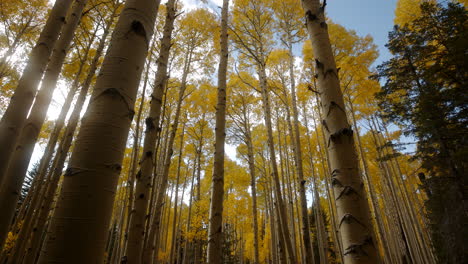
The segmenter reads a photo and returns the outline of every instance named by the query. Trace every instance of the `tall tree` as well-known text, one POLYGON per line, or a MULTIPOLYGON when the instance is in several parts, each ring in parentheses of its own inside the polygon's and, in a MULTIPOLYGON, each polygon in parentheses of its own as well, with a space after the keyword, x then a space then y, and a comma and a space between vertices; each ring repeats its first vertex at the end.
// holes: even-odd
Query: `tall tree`
POLYGON ((423 181, 423 187, 431 189, 427 204, 432 230, 433 239, 439 258, 446 260, 450 263, 462 263, 468 258, 462 242, 467 230, 463 228, 466 218, 466 192, 467 182, 465 174, 468 167, 465 156, 467 152, 468 133, 466 117, 468 113, 466 88, 468 81, 466 70, 468 66, 463 54, 467 52, 467 35, 466 22, 468 15, 467 10, 459 4, 449 3, 445 6, 426 3, 421 6, 421 16, 402 27, 396 26, 389 36, 389 42, 387 46, 393 54, 393 58, 378 67, 378 76, 386 80, 378 97, 385 118, 402 126, 405 133, 417 137, 417 145, 415 157, 422 161, 422 166, 428 175, 423 181))
POLYGON ((61 35, 56 44, 42 82, 41 88, 36 96, 35 101, 31 109, 31 113, 26 121, 25 125, 22 129, 16 147, 11 156, 8 168, 5 172, 4 177, 0 191, 0 207, 4 214, 0 223, 0 241, 3 241, 14 213, 15 207, 18 200, 18 195, 24 180, 27 170, 34 148, 35 144, 45 120, 48 108, 52 99, 52 95, 57 83, 62 67, 64 61, 76 29, 80 21, 82 12, 86 4, 87 0, 79 0, 75 2, 71 11, 67 17, 67 23, 64 27, 61 35))
POLYGON ((264 120, 267 130, 270 161, 273 168, 272 176, 274 184, 275 197, 279 211, 281 241, 285 243, 287 255, 291 263, 296 263, 296 258, 291 241, 289 228, 287 222, 287 214, 279 178, 278 165, 276 159, 275 148, 274 144, 270 102, 266 72, 266 65, 268 54, 271 50, 272 42, 270 38, 272 33, 272 11, 265 1, 252 1, 240 0, 234 2, 233 21, 234 27, 232 31, 235 36, 235 42, 242 54, 248 58, 256 69, 259 79, 260 92, 262 96, 262 100, 264 113, 264 120))
POLYGON ((325 11, 326 1, 321 4, 319 0, 303 0, 302 2, 305 12, 307 28, 310 36, 315 57, 317 78, 322 110, 324 114, 322 122, 328 142, 328 149, 332 174, 332 183, 336 199, 337 213, 345 263, 379 263, 378 251, 374 244, 373 233, 365 192, 358 170, 358 161, 353 138, 353 132, 347 120, 344 102, 339 82, 338 73, 332 51, 325 19, 325 11))
POLYGON ((123 154, 131 120, 133 116, 133 109, 138 85, 155 22, 160 1, 140 0, 131 0, 126 2, 117 24, 99 76, 78 136, 74 150, 66 172, 62 188, 50 227, 44 250, 40 256, 39 263, 45 263, 53 261, 86 263, 103 261, 106 238, 106 233, 110 218, 118 177, 120 173, 123 154))
POLYGON ((212 181, 209 227, 208 236, 208 250, 207 263, 222 263, 223 259, 221 247, 223 239, 223 231, 222 227, 223 219, 224 181, 224 147, 225 143, 226 103, 227 70, 228 58, 229 54, 228 47, 228 16, 229 0, 223 0, 223 5, 221 14, 220 59, 218 70, 218 95, 216 111, 215 145, 214 162, 212 181))
POLYGON ((31 52, 28 62, 24 70, 8 106, 0 122, 0 144, 4 150, 0 154, 0 186, 2 183, 11 157, 18 138, 24 125, 40 81, 50 56, 64 24, 66 15, 69 8, 73 0, 57 0, 52 10, 35 46, 31 52))
MULTIPOLYGON (((158 66, 154 83, 154 89, 152 95, 150 105, 149 116, 145 119, 146 129, 142 155, 139 162, 140 168, 136 176, 137 181, 136 184, 134 203, 131 216, 128 242, 127 247, 127 258, 130 263, 139 263, 143 249, 143 242, 142 237, 145 233, 145 222, 147 218, 147 210, 149 198, 155 159, 154 152, 161 128, 159 127, 164 89, 167 81, 167 72, 171 43, 172 33, 176 16, 176 0, 169 0, 166 6, 166 17, 160 51, 158 61, 157 59, 158 66)), ((157 190, 153 187, 153 191, 157 190)))

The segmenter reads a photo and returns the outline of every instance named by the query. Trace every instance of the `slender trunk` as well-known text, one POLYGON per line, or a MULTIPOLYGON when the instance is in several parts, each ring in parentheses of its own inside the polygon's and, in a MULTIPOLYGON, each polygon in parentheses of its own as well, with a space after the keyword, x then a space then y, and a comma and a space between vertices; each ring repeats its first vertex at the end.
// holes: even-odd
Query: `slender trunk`
MULTIPOLYGON (((75 30, 79 23, 86 0, 75 1, 72 11, 67 17, 67 23, 64 27, 61 35, 55 46, 44 77, 42 81, 42 85, 36 97, 29 116, 17 139, 17 144, 14 151, 11 155, 9 164, 3 177, 2 187, 0 193, 0 210, 3 215, 0 219, 0 241, 4 241, 5 237, 14 214, 15 208, 19 195, 35 145, 45 119, 59 75, 69 47, 74 35, 75 30)), ((2 154, 6 151, 2 149, 2 154)))
POLYGON ((338 252, 337 252, 342 264, 344 261, 342 252, 343 252, 341 240, 337 223, 336 209, 334 201, 336 200, 330 182, 331 175, 330 164, 330 160, 328 151, 324 150, 326 142, 325 136, 324 129, 321 129, 320 132, 316 122, 316 119, 322 119, 322 114, 319 101, 318 94, 315 99, 316 99, 318 118, 316 118, 314 114, 312 119, 313 121, 317 139, 318 152, 321 160, 323 173, 324 176, 327 194, 328 199, 327 199, 330 210, 331 226, 331 231, 333 235, 335 246, 338 252), (325 152, 325 157, 323 155, 325 152))
POLYGON ((167 4, 167 12, 163 38, 161 41, 161 51, 158 60, 158 70, 157 70, 152 98, 150 105, 150 112, 145 121, 146 125, 146 129, 142 155, 140 162, 140 168, 136 176, 135 200, 130 223, 129 235, 126 255, 129 263, 139 263, 143 250, 143 241, 142 236, 145 237, 145 221, 147 217, 147 210, 151 186, 152 175, 153 169, 154 151, 157 139, 159 127, 158 128, 161 112, 162 98, 164 90, 164 84, 166 80, 167 70, 167 66, 171 44, 171 38, 175 16, 175 7, 174 0, 170 0, 167 4))
MULTIPOLYGON (((192 204, 194 191, 194 184, 196 168, 196 160, 195 158, 194 164, 193 173, 191 182, 190 193, 189 203, 187 220, 186 229, 186 233, 187 235, 190 230, 191 224, 192 208, 192 204)), ((189 243, 187 238, 184 244, 184 247, 183 256, 181 264, 186 264, 187 262, 187 258, 189 243)))
POLYGON ((53 195, 55 194, 56 190, 68 152, 71 146, 74 134, 79 122, 81 112, 84 105, 89 88, 90 87, 99 63, 100 58, 104 49, 109 32, 114 20, 114 16, 119 6, 116 6, 107 24, 100 41, 84 82, 77 99, 61 141, 58 148, 57 153, 51 168, 49 179, 47 185, 44 189, 44 197, 42 197, 42 204, 39 210, 30 245, 27 252, 26 263, 31 263, 36 257, 37 253, 40 249, 42 234, 45 230, 46 219, 52 205, 53 195))
MULTIPOLYGON (((158 234, 161 228, 161 224, 160 217, 164 198, 166 191, 168 181, 167 180, 171 163, 173 152, 173 146, 179 122, 181 111, 182 104, 184 97, 187 84, 187 79, 192 59, 192 50, 189 50, 185 62, 183 75, 179 93, 175 115, 170 135, 168 142, 167 151, 164 161, 164 165, 162 175, 161 173, 160 185, 157 193, 157 197, 155 203, 155 207, 154 222, 150 228, 154 230, 154 234, 158 234)), ((151 259, 152 251, 155 250, 155 257, 157 260, 158 250, 157 252, 159 239, 153 239, 153 237, 149 236, 149 242, 147 246, 143 255, 142 262, 145 263, 150 263, 151 259)))
POLYGON ((287 217, 286 208, 284 204, 282 191, 280 185, 278 170, 274 145, 272 125, 271 122, 271 114, 270 105, 267 88, 267 83, 265 69, 262 65, 259 68, 260 84, 261 88, 263 105, 264 109, 264 119, 267 130, 268 138, 268 145, 270 154, 270 158, 273 169, 272 175, 274 183, 274 189, 276 197, 278 203, 279 217, 280 222, 286 249, 288 257, 290 263, 296 263, 296 259, 294 255, 293 247, 291 243, 290 234, 287 222, 287 217))
MULTIPOLYGON (((81 63, 78 71, 76 74, 74 82, 71 89, 69 91, 61 110, 59 117, 56 122, 54 129, 50 137, 45 151, 39 165, 38 180, 42 183, 47 173, 48 168, 53 155, 56 144, 65 122, 65 119, 78 87, 79 79, 87 57, 85 57, 81 63)), ((18 243, 15 243, 15 251, 11 260, 14 263, 19 263, 25 247, 27 243, 27 237, 34 225, 33 220, 37 212, 37 207, 41 199, 45 184, 40 184, 36 190, 29 206, 23 223, 23 227, 20 232, 17 238, 18 243)), ((93 41, 91 41, 86 51, 87 53, 93 41)))
POLYGON ((50 226, 50 232, 45 244, 45 251, 41 255, 39 263, 55 262, 77 262, 81 263, 102 262, 106 239, 106 234, 111 216, 115 190, 117 185, 129 129, 134 112, 133 111, 138 85, 152 34, 159 5, 159 1, 143 0, 131 0, 126 2, 116 27, 95 86, 91 100, 81 126, 81 130, 67 170, 65 174, 62 190, 50 226))
POLYGON ((184 123, 182 127, 180 147, 179 148, 179 155, 178 159, 177 172, 175 188, 174 214, 172 224, 173 224, 172 231, 172 235, 170 251, 170 262, 168 263, 173 263, 174 257, 175 248, 176 230, 177 221, 178 199, 178 189, 180 178, 180 174, 182 159, 183 149, 184 145, 185 123, 184 123))
POLYGON ((224 148, 225 141, 226 105, 226 88, 227 66, 229 53, 228 48, 228 16, 229 0, 223 0, 221 24, 221 48, 220 61, 218 71, 218 95, 216 111, 215 145, 214 162, 212 181, 212 188, 210 208, 209 219, 208 235, 207 262, 211 264, 222 263, 223 259, 222 253, 223 237, 222 225, 223 219, 224 177, 224 157, 225 153, 224 148))
POLYGON ((383 237, 384 234, 382 228, 383 224, 381 219, 379 210, 377 202, 375 195, 376 193, 374 187, 371 183, 371 177, 369 173, 368 164, 364 152, 362 145, 361 140, 359 129, 357 125, 357 121, 352 100, 348 94, 348 100, 352 122, 356 135, 358 150, 362 162, 364 173, 364 183, 367 184, 367 189, 369 190, 369 194, 370 204, 375 215, 375 221, 377 228, 376 237, 382 246, 383 250, 383 256, 388 258, 389 251, 386 243, 384 242, 383 237))
MULTIPOLYGON (((327 255, 324 251, 328 248, 325 231, 325 225, 323 224, 321 211, 320 198, 318 192, 318 185, 317 180, 318 176, 316 175, 312 153, 313 153, 313 150, 311 142, 311 136, 309 130, 308 118, 307 117, 305 104, 303 107, 305 124, 308 146, 310 168, 312 173, 313 188, 314 204, 314 215, 316 223, 317 241, 318 246, 319 250, 320 263, 328 263, 327 255)), ((334 216, 332 213, 330 219, 334 220, 334 216)), ((322 164, 324 172, 326 171, 324 164, 322 164)), ((322 158, 322 163, 325 162, 322 158)), ((332 221, 332 225, 335 223, 332 221)), ((333 209, 331 207, 331 212, 333 209)))
POLYGON ((328 138, 328 149, 332 174, 332 183, 336 197, 336 201, 340 232, 344 250, 344 264, 357 263, 379 263, 378 250, 374 245, 370 215, 362 182, 359 176, 357 155, 354 147, 353 132, 348 123, 344 107, 343 96, 341 92, 337 71, 329 38, 324 14, 325 4, 321 6, 319 0, 301 0, 306 13, 307 25, 316 59, 316 68, 323 111, 325 115, 322 123, 328 138))
POLYGON ((181 232, 181 223, 183 207, 184 203, 183 199, 187 185, 188 177, 188 168, 189 166, 187 164, 187 173, 184 182, 182 192, 180 204, 179 216, 178 217, 176 230, 177 234, 175 238, 176 240, 177 241, 173 242, 174 246, 174 255, 175 253, 174 259, 176 263, 182 263, 180 259, 179 260, 182 241, 181 232), (178 238, 179 239, 179 243, 177 243, 178 238))
POLYGON ((269 195, 266 195, 267 208, 266 210, 268 214, 268 218, 270 223, 270 227, 271 239, 270 250, 272 255, 271 257, 274 264, 280 263, 278 262, 277 247, 277 241, 276 234, 275 229, 276 231, 275 222, 275 217, 272 208, 273 206, 271 202, 268 198, 269 198, 269 195))
POLYGON ((128 240, 128 233, 130 226, 130 220, 133 213, 132 209, 134 200, 134 190, 135 174, 138 164, 138 159, 140 151, 141 136, 140 127, 141 118, 145 102, 146 91, 147 87, 152 56, 150 54, 147 63, 145 77, 139 108, 135 124, 135 133, 133 139, 133 143, 131 155, 131 160, 130 167, 128 171, 127 183, 128 195, 127 213, 125 231, 125 247, 128 240))
POLYGON ((290 44, 289 49, 289 71, 291 82, 291 95, 292 101, 294 136, 293 140, 294 144, 295 152, 294 151, 296 168, 299 184, 299 191, 300 203, 302 218, 301 216, 302 224, 302 239, 304 244, 305 252, 305 263, 313 263, 313 255, 311 243, 310 232, 310 227, 308 219, 307 201, 306 196, 306 191, 303 168, 302 159, 302 154, 300 138, 298 112, 296 94, 295 87, 294 66, 292 50, 292 46, 290 44))
MULTIPOLYGON (((29 110, 36 94, 37 88, 56 42, 64 24, 66 15, 69 8, 73 0, 57 0, 37 41, 29 56, 29 59, 9 104, 0 122, 0 145, 3 149, 0 153, 0 185, 3 185, 4 175, 22 129, 26 121, 29 110)), ((0 244, 4 242, 4 237, 0 236, 0 244)))
MULTIPOLYGON (((257 205, 257 197, 256 182, 255 163, 252 140, 251 137, 250 127, 245 126, 246 136, 246 143, 248 151, 248 161, 250 174, 251 178, 252 206, 253 228, 254 236, 254 264, 260 264, 259 255, 258 232, 258 228, 257 205)), ((244 114, 245 122, 244 123, 248 122, 248 120, 244 114)))

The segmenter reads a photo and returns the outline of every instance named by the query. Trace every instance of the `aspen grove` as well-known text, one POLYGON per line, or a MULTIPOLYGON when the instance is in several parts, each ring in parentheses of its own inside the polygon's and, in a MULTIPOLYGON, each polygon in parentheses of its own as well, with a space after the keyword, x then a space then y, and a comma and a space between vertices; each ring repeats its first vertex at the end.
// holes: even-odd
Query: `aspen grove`
MULTIPOLYGON (((468 106, 468 13, 466 0, 417 0, 373 1, 395 8, 387 11, 393 18, 385 45, 388 55, 379 57, 383 49, 365 29, 353 28, 329 18, 328 7, 339 10, 341 1, 305 0, 0 0, 0 264, 73 263, 183 264, 260 263, 283 264, 409 264, 468 263, 467 232, 468 106)), ((352 14, 358 22, 360 14, 352 14)))

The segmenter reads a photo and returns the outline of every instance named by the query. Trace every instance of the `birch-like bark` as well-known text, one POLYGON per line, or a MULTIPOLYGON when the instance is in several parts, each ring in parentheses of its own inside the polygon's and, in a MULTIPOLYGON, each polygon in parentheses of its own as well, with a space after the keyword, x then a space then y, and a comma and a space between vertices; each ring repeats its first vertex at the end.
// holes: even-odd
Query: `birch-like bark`
MULTIPOLYGON (((38 85, 44 72, 50 56, 64 24, 66 15, 71 5, 72 0, 57 0, 37 41, 29 56, 29 59, 9 104, 0 122, 0 145, 3 149, 0 153, 0 185, 2 185, 4 174, 8 168, 8 164, 27 118, 27 116, 36 93, 38 85)), ((1 244, 4 238, 0 236, 1 244)))
POLYGON ((279 221, 281 224, 281 228, 288 258, 291 263, 296 263, 296 259, 294 253, 293 247, 291 243, 289 228, 287 222, 287 214, 283 199, 283 195, 281 189, 274 145, 272 125, 271 122, 271 114, 270 103, 267 88, 267 82, 265 70, 264 66, 260 66, 259 70, 260 82, 264 112, 264 119, 267 130, 268 138, 268 145, 270 157, 270 161, 273 169, 272 176, 274 185, 274 189, 278 208, 279 212, 279 221))
POLYGON ((14 215, 16 204, 19 198, 19 195, 35 145, 43 124, 46 118, 47 111, 51 101, 68 49, 71 43, 76 29, 80 21, 81 15, 87 0, 76 0, 71 11, 68 15, 66 20, 67 22, 59 39, 56 44, 42 82, 42 85, 36 97, 29 116, 17 139, 17 144, 11 155, 8 168, 5 172, 1 186, 0 197, 0 210, 3 215, 0 219, 0 241, 4 241, 9 226, 14 215))
POLYGON ((72 144, 73 137, 79 121, 81 112, 85 102, 92 80, 94 77, 103 51, 105 46, 108 34, 113 23, 115 14, 120 5, 117 4, 114 8, 112 15, 110 16, 107 24, 97 48, 86 77, 79 94, 71 114, 66 128, 59 146, 50 171, 47 184, 44 188, 44 193, 41 205, 37 214, 38 216, 35 222, 30 245, 26 253, 25 262, 30 263, 35 260, 37 253, 40 249, 42 235, 44 231, 47 217, 52 206, 53 197, 56 191, 57 187, 68 152, 72 144))
MULTIPOLYGON (((43 182, 50 164, 59 135, 64 125, 66 116, 71 105, 75 94, 78 88, 79 79, 83 68, 87 60, 87 56, 85 56, 80 63, 79 69, 75 76, 73 84, 68 93, 57 120, 43 156, 41 159, 37 176, 40 183, 35 191, 22 225, 23 226, 20 231, 17 238, 18 243, 15 243, 15 249, 9 261, 13 263, 20 263, 24 248, 28 241, 27 237, 34 225, 33 220, 38 211, 37 208, 41 200, 45 185, 43 182)), ((86 55, 88 52, 94 39, 93 37, 85 51, 86 55)))
POLYGON ((178 159, 177 170, 176 183, 174 187, 175 189, 174 211, 174 213, 172 223, 171 245, 170 248, 170 262, 168 263, 173 263, 174 257, 175 248, 176 244, 175 241, 177 237, 176 234, 177 219, 178 207, 178 188, 180 180, 180 173, 182 161, 182 157, 184 145, 185 126, 185 122, 182 127, 181 138, 179 149, 179 155, 178 159))
POLYGON ((164 29, 163 37, 161 41, 161 49, 158 60, 158 68, 156 74, 149 115, 145 120, 146 128, 142 155, 140 161, 140 168, 136 176, 136 181, 134 204, 130 221, 129 235, 126 254, 129 263, 139 263, 142 255, 145 232, 145 221, 147 217, 147 210, 152 182, 153 163, 155 157, 154 152, 160 129, 159 125, 160 121, 162 101, 162 97, 164 92, 164 86, 167 76, 167 68, 171 44, 172 33, 174 26, 175 15, 176 9, 175 4, 175 0, 170 0, 167 4, 167 11, 164 29))
POLYGON ((224 160, 225 152, 224 148, 225 140, 226 106, 227 66, 229 53, 228 48, 228 16, 229 0, 223 0, 221 23, 221 39, 220 44, 221 48, 220 61, 218 71, 218 94, 216 112, 215 145, 214 162, 212 180, 211 198, 209 218, 207 256, 207 262, 211 264, 222 263, 223 259, 222 253, 223 239, 223 232, 222 227, 223 217, 224 185, 224 160))
POLYGON ((332 183, 336 198, 337 215, 339 220, 339 228, 344 250, 343 255, 345 264, 358 263, 379 263, 378 251, 374 244, 370 215, 362 182, 359 176, 358 161, 354 145, 353 132, 348 123, 344 107, 344 103, 332 50, 328 34, 327 25, 325 19, 325 1, 322 6, 318 0, 301 0, 305 11, 307 28, 311 39, 315 58, 318 83, 324 117, 322 122, 327 138, 327 147, 329 152, 332 175, 332 183))
POLYGON ((106 241, 106 234, 111 216, 115 192, 117 185, 127 137, 134 111, 135 99, 140 78, 152 34, 159 5, 159 0, 131 0, 127 1, 118 21, 93 92, 88 109, 83 120, 73 153, 63 181, 63 185, 49 229, 49 233, 45 243, 45 250, 41 255, 39 263, 57 262, 62 263, 102 263, 106 241))
MULTIPOLYGON (((190 50, 187 58, 186 58, 183 76, 179 92, 179 97, 177 103, 175 115, 168 143, 167 152, 165 156, 162 175, 161 173, 160 185, 157 191, 157 196, 155 204, 154 222, 151 227, 153 230, 154 234, 158 234, 161 229, 161 224, 160 217, 163 205, 163 201, 166 193, 166 187, 167 189, 169 171, 172 159, 173 151, 173 146, 180 118, 182 105, 186 88, 188 75, 192 58, 192 54, 190 50)), ((158 255, 159 239, 155 239, 150 235, 148 238, 148 242, 142 257, 142 263, 149 264, 151 263, 151 257, 154 251, 155 258, 157 259, 158 255)))

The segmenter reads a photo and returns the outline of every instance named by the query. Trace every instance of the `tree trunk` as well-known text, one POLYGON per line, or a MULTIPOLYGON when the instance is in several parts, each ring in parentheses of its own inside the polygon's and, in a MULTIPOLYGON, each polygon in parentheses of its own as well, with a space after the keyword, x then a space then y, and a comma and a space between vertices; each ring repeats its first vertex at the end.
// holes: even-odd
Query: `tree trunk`
POLYGON ((8 228, 14 215, 15 208, 19 195, 36 142, 42 126, 46 118, 48 108, 52 99, 53 92, 56 86, 66 54, 73 38, 75 30, 79 23, 83 9, 87 0, 75 1, 72 11, 67 17, 67 23, 64 27, 61 35, 55 46, 44 77, 42 81, 42 85, 36 97, 29 116, 25 124, 21 131, 20 136, 17 140, 17 144, 10 158, 8 168, 5 172, 0 193, 0 210, 4 216, 0 220, 0 241, 4 241, 5 237, 8 232, 8 228))
POLYGON ((293 46, 289 45, 289 71, 291 82, 291 95, 292 101, 294 137, 294 150, 296 170, 297 172, 299 184, 299 191, 300 203, 302 219, 302 237, 305 249, 305 263, 313 263, 313 255, 311 243, 310 232, 310 227, 308 219, 307 201, 306 196, 306 191, 303 168, 302 157, 302 153, 300 140, 298 112, 295 86, 293 54, 292 53, 292 47, 293 46))
MULTIPOLYGON (((44 72, 50 56, 64 24, 66 15, 69 8, 73 0, 57 0, 37 41, 35 46, 31 52, 26 66, 19 81, 18 85, 4 114, 0 122, 0 145, 3 149, 0 153, 0 185, 3 184, 4 175, 8 167, 8 164, 16 146, 17 140, 26 121, 27 116, 36 93, 38 85, 44 72)), ((0 234, 0 243, 3 243, 4 239, 0 234)))
POLYGON ((324 13, 325 5, 321 6, 318 0, 302 0, 303 7, 306 12, 307 26, 312 43, 314 54, 316 58, 316 69, 323 111, 325 115, 322 123, 328 138, 328 149, 332 174, 332 183, 335 193, 340 232, 344 250, 344 264, 357 263, 379 263, 377 248, 374 245, 370 215, 362 182, 359 176, 357 155, 354 147, 353 132, 348 123, 344 107, 343 96, 341 92, 337 71, 329 39, 324 13))
POLYGON ((170 0, 167 4, 167 12, 164 29, 163 37, 161 41, 161 49, 158 61, 158 67, 155 79, 154 89, 150 106, 150 112, 145 121, 146 127, 142 156, 140 162, 140 168, 136 176, 137 181, 135 191, 135 199, 131 217, 128 242, 127 247, 127 259, 129 263, 139 263, 143 250, 143 242, 142 235, 144 238, 145 232, 145 221, 147 217, 147 210, 151 186, 152 178, 155 145, 158 139, 158 131, 160 131, 159 122, 161 114, 162 97, 164 92, 164 85, 166 80, 167 70, 167 66, 171 45, 171 41, 176 9, 174 0, 170 0))
POLYGON ((252 142, 250 128, 247 124, 248 120, 244 113, 245 122, 246 126, 245 127, 246 139, 245 139, 248 151, 248 161, 250 174, 251 178, 252 204, 253 229, 254 235, 254 264, 260 264, 259 255, 258 232, 258 228, 257 205, 257 198, 256 183, 255 162, 252 142))
MULTIPOLYGON (((182 104, 186 88, 187 76, 188 75, 191 61, 191 54, 187 57, 189 57, 185 63, 185 67, 182 79, 177 106, 175 114, 175 118, 172 125, 172 128, 168 142, 167 153, 164 160, 164 169, 161 176, 160 184, 157 194, 155 205, 154 224, 150 227, 154 229, 154 234, 158 234, 161 229, 160 217, 163 204, 163 200, 165 196, 168 180, 169 171, 172 159, 173 151, 173 146, 179 122, 181 111, 182 104)), ((154 239, 149 235, 149 241, 147 245, 148 249, 145 249, 143 256, 142 262, 146 264, 151 262, 152 249, 156 250, 155 257, 157 260, 158 239, 154 239)))
POLYGON ((115 191, 117 184, 129 129, 134 112, 133 111, 138 85, 152 34, 160 1, 140 0, 127 1, 117 24, 99 76, 78 136, 74 150, 65 175, 62 190, 57 203, 58 207, 55 212, 50 225, 50 232, 45 246, 45 250, 41 256, 39 262, 44 263, 53 261, 57 262, 102 263, 106 239, 106 231, 110 221, 115 191))
POLYGON ((261 87, 262 97, 264 112, 264 119, 267 130, 268 138, 268 145, 270 154, 270 158, 273 169, 272 175, 274 183, 274 189, 278 207, 279 213, 279 220, 281 224, 281 228, 283 235, 286 249, 288 257, 290 263, 296 263, 294 252, 291 242, 289 228, 288 229, 286 208, 284 204, 283 197, 281 190, 280 184, 277 164, 275 151, 274 144, 272 127, 271 120, 271 114, 269 98, 268 99, 267 83, 265 69, 263 66, 259 66, 260 85, 261 87))
POLYGON ((174 189, 175 187, 174 214, 172 224, 171 246, 170 249, 170 262, 168 263, 173 263, 174 257, 176 235, 177 218, 178 202, 178 188, 180 180, 180 174, 182 159, 183 150, 184 144, 185 124, 184 122, 182 129, 180 142, 179 153, 177 169, 176 183, 174 189))
MULTIPOLYGON (((41 159, 37 175, 36 176, 41 184, 37 186, 38 188, 36 189, 23 222, 23 227, 18 235, 17 239, 18 243, 15 243, 15 249, 11 261, 14 263, 20 263, 20 259, 23 254, 24 248, 28 242, 27 237, 34 225, 33 217, 36 216, 38 206, 44 190, 44 186, 43 181, 47 173, 54 151, 57 141, 64 125, 66 116, 71 105, 75 94, 78 88, 79 79, 82 71, 82 69, 86 62, 87 58, 86 55, 80 63, 79 69, 75 76, 74 83, 68 93, 52 133, 43 156, 41 159)), ((87 53, 93 41, 90 41, 85 53, 87 53)))
POLYGON ((128 171, 127 181, 127 185, 128 195, 126 196, 128 201, 127 208, 127 214, 125 228, 125 249, 128 241, 128 234, 130 227, 130 220, 133 213, 134 191, 135 174, 138 164, 138 159, 140 151, 141 136, 140 127, 141 118, 143 110, 145 103, 146 90, 148 85, 149 72, 152 59, 152 55, 150 53, 148 60, 147 59, 145 78, 142 92, 141 96, 141 100, 135 124, 135 133, 133 139, 133 143, 131 155, 131 160, 130 167, 128 171))
POLYGON ((40 248, 42 233, 44 232, 47 216, 52 206, 52 202, 65 161, 69 150, 72 144, 73 137, 79 121, 81 112, 84 105, 89 88, 98 66, 100 58, 104 49, 109 32, 114 20, 114 16, 117 11, 119 5, 115 6, 112 14, 105 28, 94 57, 92 61, 86 78, 81 89, 70 117, 62 139, 60 143, 49 174, 47 186, 44 189, 44 195, 42 198, 42 204, 39 210, 30 245, 26 254, 27 254, 25 262, 30 263, 35 260, 37 253, 40 248))
POLYGON ((226 88, 227 66, 229 53, 228 48, 228 16, 229 0, 223 0, 221 24, 221 48, 220 61, 218 71, 218 95, 216 111, 215 146, 214 163, 212 181, 212 187, 210 209, 209 218, 208 237, 207 262, 211 264, 222 263, 223 259, 222 253, 223 237, 222 225, 223 219, 224 181, 224 158, 225 154, 224 147, 225 143, 226 103, 226 88))

